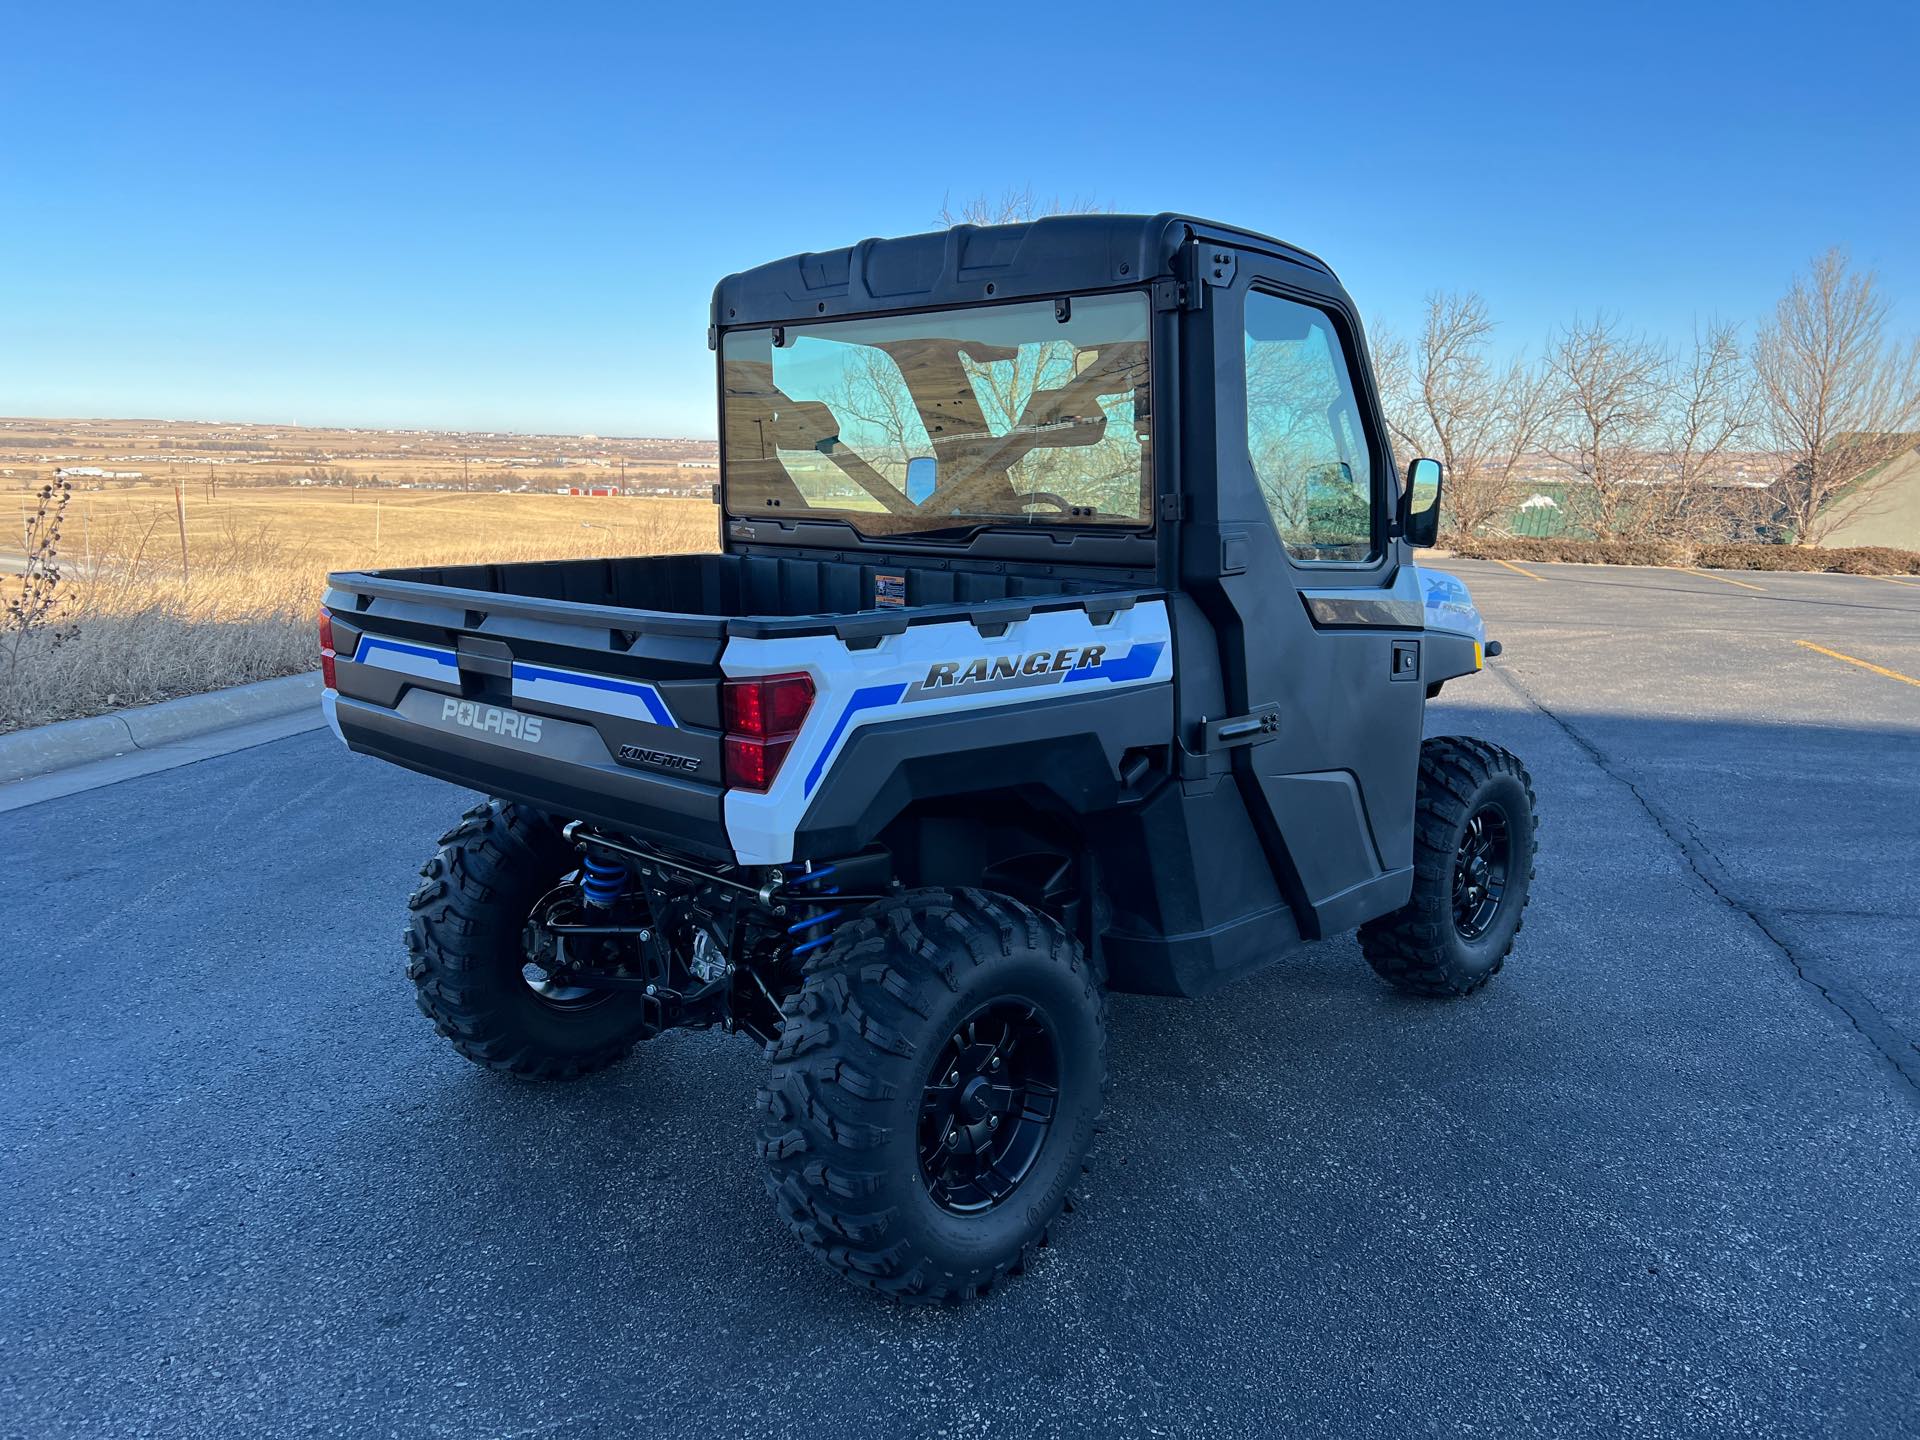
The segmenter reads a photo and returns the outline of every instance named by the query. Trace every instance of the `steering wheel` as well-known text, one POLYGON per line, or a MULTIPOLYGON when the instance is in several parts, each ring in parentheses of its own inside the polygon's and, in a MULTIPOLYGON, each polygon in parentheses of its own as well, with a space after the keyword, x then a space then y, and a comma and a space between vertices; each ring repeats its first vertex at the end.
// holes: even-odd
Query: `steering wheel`
POLYGON ((1053 492, 1033 491, 1021 496, 1021 506, 1036 505, 1049 505, 1064 513, 1068 513, 1075 507, 1063 497, 1053 492))

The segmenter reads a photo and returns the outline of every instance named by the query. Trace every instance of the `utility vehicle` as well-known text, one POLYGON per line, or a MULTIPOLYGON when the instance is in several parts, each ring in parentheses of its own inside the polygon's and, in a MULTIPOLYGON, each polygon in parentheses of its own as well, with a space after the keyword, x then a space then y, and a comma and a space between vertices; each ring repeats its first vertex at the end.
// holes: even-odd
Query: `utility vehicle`
POLYGON ((422 568, 332 575, 321 620, 326 713, 349 748, 491 795, 443 837, 411 899, 406 944, 420 1006, 463 1056, 518 1077, 577 1078, 671 1027, 719 1026, 765 1045, 756 1141, 773 1201, 804 1245, 855 1282, 897 1298, 947 1303, 983 1293, 1042 1239, 1081 1173, 1107 1087, 1106 992, 1198 996, 1348 929, 1388 983, 1425 995, 1466 995, 1499 970, 1520 926, 1535 854, 1534 796, 1519 760, 1479 739, 1422 739, 1424 702, 1496 653, 1462 584, 1412 562, 1438 525, 1440 466, 1421 458, 1398 480, 1355 309, 1326 264, 1289 244, 1196 218, 1083 215, 882 240, 780 260, 721 280, 711 302, 720 428, 719 553, 422 568))

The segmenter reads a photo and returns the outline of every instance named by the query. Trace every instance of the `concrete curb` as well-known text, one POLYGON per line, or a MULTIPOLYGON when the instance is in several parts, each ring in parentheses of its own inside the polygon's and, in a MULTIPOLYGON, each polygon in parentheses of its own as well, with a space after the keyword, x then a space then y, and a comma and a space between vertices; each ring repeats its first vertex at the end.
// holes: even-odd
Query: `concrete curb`
POLYGON ((320 681, 317 671, 180 698, 110 714, 54 723, 0 736, 0 785, 32 778, 135 751, 157 749, 227 729, 287 715, 310 706, 316 726, 322 723, 319 707, 320 681))

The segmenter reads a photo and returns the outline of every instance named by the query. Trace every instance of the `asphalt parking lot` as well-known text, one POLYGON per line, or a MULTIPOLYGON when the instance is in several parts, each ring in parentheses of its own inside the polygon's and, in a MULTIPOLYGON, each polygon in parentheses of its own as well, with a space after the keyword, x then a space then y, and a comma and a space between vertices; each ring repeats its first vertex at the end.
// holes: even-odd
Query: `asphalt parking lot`
POLYGON ((666 1036, 613 1072, 570 1087, 527 1087, 461 1063, 414 1010, 399 961, 400 906, 416 867, 465 799, 444 786, 347 755, 322 731, 0 815, 0 1169, 0 1430, 8 1434, 956 1435, 1344 1433, 1915 1434, 1920 1384, 1920 683, 1920 582, 1445 562, 1470 583, 1506 655, 1430 707, 1429 730, 1486 734, 1528 760, 1543 810, 1538 885, 1515 959, 1486 993, 1451 1006, 1405 1000, 1376 983, 1350 940, 1328 941, 1206 1003, 1117 999, 1109 1122, 1077 1206, 1029 1272, 987 1303, 956 1313, 898 1313, 850 1290, 791 1244, 763 1195, 749 1140, 758 1055, 715 1035, 666 1036))

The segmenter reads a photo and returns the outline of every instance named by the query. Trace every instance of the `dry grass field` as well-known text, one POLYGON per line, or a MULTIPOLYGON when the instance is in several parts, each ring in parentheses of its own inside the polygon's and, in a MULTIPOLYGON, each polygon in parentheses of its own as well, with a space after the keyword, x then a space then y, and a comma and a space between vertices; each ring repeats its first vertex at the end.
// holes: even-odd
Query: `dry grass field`
MULTIPOLYGON (((59 540, 63 603, 54 623, 11 645, 0 639, 0 731, 291 673, 316 665, 315 611, 329 570, 450 562, 697 551, 717 546, 717 512, 707 500, 289 487, 188 487, 185 569, 172 487, 137 484, 73 494, 59 540)), ((0 548, 0 598, 16 595, 35 496, 15 492, 19 516, 1 513, 8 533, 0 548)))
POLYGON ((106 472, 104 476, 80 478, 77 483, 117 490, 125 478, 169 488, 177 481, 212 497, 248 487, 299 484, 348 487, 454 486, 478 492, 522 489, 548 493, 567 486, 620 485, 629 493, 699 495, 714 477, 710 468, 717 449, 711 440, 308 427, 200 421, 0 418, 0 490, 34 488, 62 468, 106 472))

